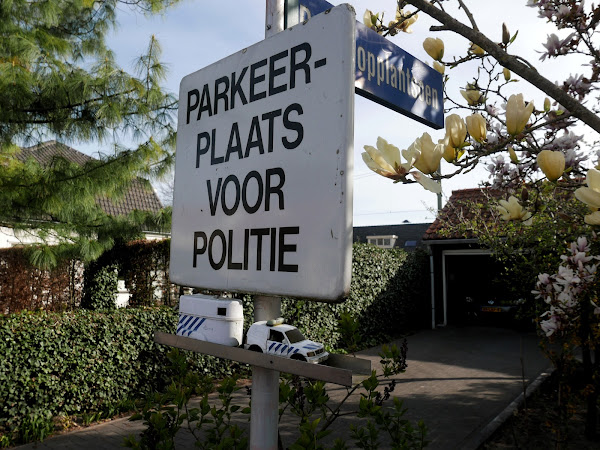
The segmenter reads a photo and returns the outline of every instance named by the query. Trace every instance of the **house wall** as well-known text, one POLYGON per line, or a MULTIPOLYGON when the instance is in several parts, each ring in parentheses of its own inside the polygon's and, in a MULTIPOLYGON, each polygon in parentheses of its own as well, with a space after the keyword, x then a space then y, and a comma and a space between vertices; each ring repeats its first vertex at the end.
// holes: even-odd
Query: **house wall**
MULTIPOLYGON (((39 242, 39 239, 36 234, 35 230, 30 231, 26 231, 20 230, 16 231, 12 228, 8 227, 0 227, 0 248, 8 248, 20 245, 33 244, 31 243, 39 242)), ((50 244, 58 243, 58 240, 50 240, 50 244)))
MULTIPOLYGON (((16 232, 13 228, 7 227, 0 227, 0 248, 9 248, 14 246, 31 244, 39 241, 35 230, 27 231, 20 230, 16 232)), ((145 240, 162 240, 170 237, 170 233, 164 233, 145 231, 143 234, 145 240)), ((50 245, 58 243, 58 240, 51 240, 48 242, 50 245)))

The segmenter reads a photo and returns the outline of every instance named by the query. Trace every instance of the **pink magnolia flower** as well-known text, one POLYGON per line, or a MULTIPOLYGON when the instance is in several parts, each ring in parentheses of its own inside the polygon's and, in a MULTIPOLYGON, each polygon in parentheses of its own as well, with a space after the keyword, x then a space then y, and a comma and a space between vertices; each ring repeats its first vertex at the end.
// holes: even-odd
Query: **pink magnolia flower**
POLYGON ((561 324, 560 319, 557 315, 552 314, 551 316, 548 311, 548 315, 550 315, 549 319, 540 322, 540 327, 547 337, 551 336, 560 329, 561 324))

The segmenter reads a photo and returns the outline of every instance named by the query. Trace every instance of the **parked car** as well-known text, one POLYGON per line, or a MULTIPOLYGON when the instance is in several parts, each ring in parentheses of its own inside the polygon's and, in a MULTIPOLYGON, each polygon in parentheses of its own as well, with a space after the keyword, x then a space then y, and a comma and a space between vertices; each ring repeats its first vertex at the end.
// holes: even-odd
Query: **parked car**
POLYGON ((464 308, 465 314, 465 322, 472 324, 487 324, 522 328, 528 322, 526 318, 521 317, 520 311, 523 300, 516 300, 491 298, 486 300, 477 300, 467 296, 465 299, 465 304, 464 308))

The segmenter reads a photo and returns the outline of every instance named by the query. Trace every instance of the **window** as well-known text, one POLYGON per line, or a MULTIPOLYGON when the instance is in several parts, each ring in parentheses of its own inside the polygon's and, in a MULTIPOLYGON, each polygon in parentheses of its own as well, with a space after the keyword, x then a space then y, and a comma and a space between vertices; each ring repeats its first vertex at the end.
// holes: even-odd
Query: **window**
POLYGON ((394 248, 398 236, 394 235, 384 235, 382 236, 367 236, 367 242, 370 244, 376 245, 381 248, 394 248))
POLYGON ((288 331, 287 330, 286 334, 291 344, 296 343, 302 341, 306 339, 298 329, 292 329, 288 331))
POLYGON ((284 337, 283 333, 275 330, 270 330, 269 339, 271 341, 280 342, 280 343, 284 342, 284 337))
POLYGON ((217 315, 222 316, 226 316, 226 308, 222 308, 220 306, 217 310, 217 315))

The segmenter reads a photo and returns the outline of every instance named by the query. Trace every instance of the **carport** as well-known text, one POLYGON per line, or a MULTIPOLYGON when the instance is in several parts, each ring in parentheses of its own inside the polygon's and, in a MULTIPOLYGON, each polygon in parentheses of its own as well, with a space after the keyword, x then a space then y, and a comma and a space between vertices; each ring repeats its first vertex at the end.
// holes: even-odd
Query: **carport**
POLYGON ((472 231, 460 225, 473 216, 474 205, 488 204, 491 196, 497 198, 501 195, 496 191, 478 188, 453 191, 452 195, 434 222, 426 231, 423 241, 428 247, 430 252, 431 298, 431 323, 433 328, 464 323, 465 316, 469 310, 466 301, 467 297, 480 304, 496 299, 501 299, 507 295, 506 290, 498 278, 500 271, 499 264, 492 258, 489 250, 482 248, 472 231))

